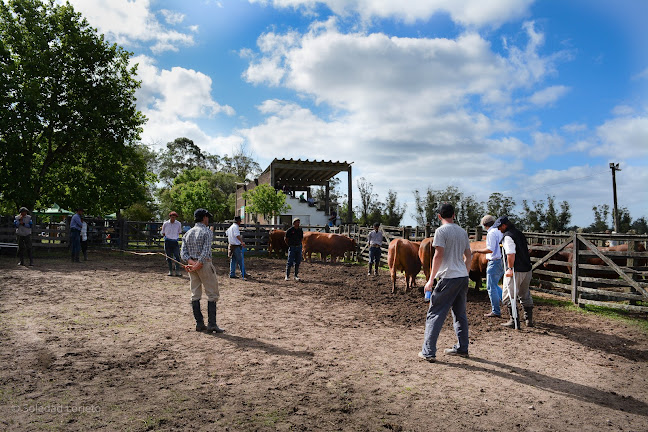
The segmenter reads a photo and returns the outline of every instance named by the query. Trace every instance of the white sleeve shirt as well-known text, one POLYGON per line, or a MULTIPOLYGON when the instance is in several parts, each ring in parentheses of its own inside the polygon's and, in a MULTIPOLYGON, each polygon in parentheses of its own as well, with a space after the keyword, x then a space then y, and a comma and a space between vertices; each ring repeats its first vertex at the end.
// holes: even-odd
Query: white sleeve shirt
POLYGON ((240 245, 241 241, 236 236, 240 236, 240 232, 239 227, 236 223, 233 223, 227 231, 228 240, 229 244, 234 245, 240 245))
POLYGON ((516 253, 516 248, 514 240, 509 236, 505 236, 503 242, 504 250, 507 255, 516 253))
POLYGON ((486 244, 487 248, 494 252, 485 255, 488 260, 494 260, 501 259, 500 243, 502 240, 503 234, 496 228, 491 228, 487 231, 486 244))
POLYGON ((180 235, 182 231, 182 227, 181 223, 176 220, 173 224, 169 219, 163 223, 161 233, 166 239, 173 240, 178 240, 180 235))

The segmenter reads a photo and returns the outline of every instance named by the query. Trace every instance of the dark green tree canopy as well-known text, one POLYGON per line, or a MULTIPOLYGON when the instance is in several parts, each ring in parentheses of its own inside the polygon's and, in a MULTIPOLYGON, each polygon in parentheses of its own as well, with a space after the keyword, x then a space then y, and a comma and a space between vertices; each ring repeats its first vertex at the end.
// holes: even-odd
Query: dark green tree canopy
POLYGON ((32 208, 37 204, 46 205, 54 201, 74 206, 81 205, 92 211, 114 211, 142 198, 140 185, 146 184, 146 171, 133 145, 138 141, 145 118, 136 108, 135 93, 140 84, 135 79, 136 69, 129 66, 129 53, 118 46, 109 44, 68 4, 58 5, 52 0, 45 2, 37 0, 6 0, 0 3, 0 143, 0 167, 4 175, 0 179, 1 198, 18 206, 25 205, 32 208))

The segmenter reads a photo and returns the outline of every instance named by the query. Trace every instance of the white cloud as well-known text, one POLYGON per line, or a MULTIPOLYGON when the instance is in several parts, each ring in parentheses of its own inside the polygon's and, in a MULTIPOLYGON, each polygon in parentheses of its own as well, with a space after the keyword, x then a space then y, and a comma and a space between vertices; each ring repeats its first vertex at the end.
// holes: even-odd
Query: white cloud
POLYGON ((131 63, 139 63, 138 70, 138 76, 142 81, 142 87, 137 91, 138 107, 149 119, 143 135, 143 141, 164 143, 180 136, 185 136, 197 142, 203 142, 207 145, 215 140, 202 131, 196 122, 220 114, 233 115, 234 111, 232 107, 220 104, 211 98, 211 78, 204 74, 193 70, 177 67, 167 70, 160 70, 155 64, 152 58, 144 56, 138 56, 131 59, 131 63))
POLYGON ((159 11, 164 17, 166 22, 169 24, 174 25, 181 23, 185 19, 185 15, 181 13, 176 12, 165 9, 163 9, 159 11))
POLYGON ((406 1, 384 0, 250 0, 251 3, 273 4, 276 8, 302 8, 308 15, 313 13, 317 5, 324 4, 335 13, 342 16, 357 14, 366 21, 374 19, 393 18, 409 23, 429 20, 434 14, 448 14, 454 22, 470 27, 497 26, 510 21, 524 17, 529 13, 529 9, 534 0, 426 0, 406 1))
POLYGON ((593 149, 591 154, 597 156, 606 156, 618 158, 643 158, 648 157, 648 115, 641 116, 628 116, 620 117, 607 121, 596 129, 597 135, 602 144, 593 149))
POLYGON ((635 110, 631 107, 627 105, 617 105, 611 111, 613 115, 618 116, 628 116, 634 114, 635 110))
POLYGON ((571 123, 565 125, 561 127, 561 129, 569 133, 573 133, 585 131, 587 130, 587 126, 586 124, 578 123, 571 123))
POLYGON ((533 104, 539 106, 546 106, 554 104, 557 100, 564 96, 570 89, 568 87, 560 85, 555 86, 551 86, 544 89, 538 91, 529 97, 529 101, 533 104))
MULTIPOLYGON (((122 45, 143 44, 149 44, 152 52, 157 53, 165 51, 177 51, 180 46, 189 46, 194 44, 193 36, 164 27, 157 19, 151 10, 151 0, 70 0, 71 3, 77 11, 82 13, 91 25, 97 28, 99 32, 105 34, 110 40, 122 45)), ((177 14, 171 11, 162 12, 174 24, 179 22, 181 14, 177 14)))
POLYGON ((648 79, 648 67, 642 71, 634 76, 633 78, 636 79, 648 79))

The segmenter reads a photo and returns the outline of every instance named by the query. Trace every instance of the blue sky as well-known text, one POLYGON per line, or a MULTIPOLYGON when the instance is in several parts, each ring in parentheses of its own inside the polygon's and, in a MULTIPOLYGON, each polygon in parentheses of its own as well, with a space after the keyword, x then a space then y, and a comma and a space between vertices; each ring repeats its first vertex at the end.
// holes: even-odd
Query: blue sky
POLYGON ((459 0, 190 0, 186 1, 124 0, 74 0, 70 2, 106 37, 132 51, 142 84, 137 104, 149 119, 142 136, 143 143, 159 148, 178 137, 189 137, 205 151, 223 155, 243 146, 265 168, 274 157, 353 161, 354 178, 365 177, 382 199, 391 188, 407 206, 405 223, 414 224, 413 190, 443 189, 450 184, 484 202, 496 190, 511 196, 518 202, 545 199, 548 193, 571 204, 572 223, 584 226, 592 223, 592 205, 613 204, 609 162, 618 162, 623 170, 616 175, 620 206, 628 207, 634 219, 648 214, 648 31, 642 21, 648 16, 648 2, 641 0, 601 1, 459 0))

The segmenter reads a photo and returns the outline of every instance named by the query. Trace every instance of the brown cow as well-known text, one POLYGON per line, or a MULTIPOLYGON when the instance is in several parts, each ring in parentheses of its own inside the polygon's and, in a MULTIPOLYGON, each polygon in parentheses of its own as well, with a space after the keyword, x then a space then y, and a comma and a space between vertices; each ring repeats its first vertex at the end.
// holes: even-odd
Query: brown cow
POLYGON ((343 257, 346 252, 352 252, 357 251, 357 245, 355 240, 343 235, 330 233, 312 232, 304 232, 302 243, 303 248, 302 253, 304 258, 312 262, 312 253, 319 253, 324 261, 328 255, 331 255, 331 261, 335 263, 338 257, 343 257))
POLYGON ((404 239, 395 239, 390 242, 388 250, 388 264, 390 269, 390 273, 393 285, 392 294, 396 292, 396 271, 405 272, 406 284, 405 293, 407 293, 408 289, 415 286, 415 279, 421 268, 421 263, 418 252, 419 252, 420 243, 411 241, 404 239))
POLYGON ((433 241, 433 237, 429 238, 426 238, 421 242, 418 253, 424 273, 425 273, 426 281, 429 280, 431 271, 432 261, 435 251, 435 249, 432 245, 433 241))
POLYGON ((269 232, 268 248, 268 252, 271 256, 273 251, 282 256, 288 251, 288 246, 285 241, 285 230, 275 229, 269 232))
POLYGON ((469 276, 470 280, 475 281, 475 289, 478 290, 482 287, 482 278, 486 279, 486 268, 488 264, 485 253, 476 252, 474 251, 486 248, 486 241, 477 241, 470 243, 470 247, 472 254, 471 269, 470 267, 469 276))

